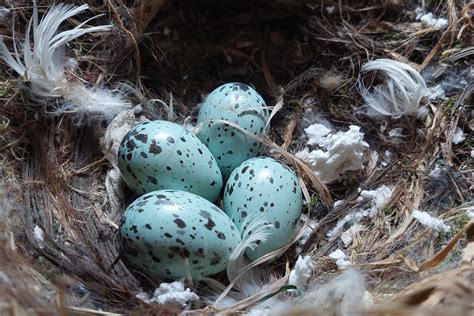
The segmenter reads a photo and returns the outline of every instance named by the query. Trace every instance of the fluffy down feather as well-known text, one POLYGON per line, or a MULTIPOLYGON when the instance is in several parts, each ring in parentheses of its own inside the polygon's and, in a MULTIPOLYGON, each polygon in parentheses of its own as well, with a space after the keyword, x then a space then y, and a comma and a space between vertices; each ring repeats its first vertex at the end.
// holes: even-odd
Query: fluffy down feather
POLYGON ((61 4, 53 6, 39 21, 36 1, 33 1, 33 14, 28 26, 24 41, 20 50, 13 31, 13 53, 9 51, 2 38, 0 38, 0 57, 7 64, 30 85, 26 88, 35 101, 42 101, 48 98, 63 98, 61 105, 56 109, 55 113, 73 112, 81 122, 84 116, 99 115, 106 119, 110 119, 122 110, 130 108, 131 104, 122 95, 100 87, 93 87, 77 80, 69 80, 66 74, 70 60, 65 58, 63 50, 64 46, 71 41, 87 33, 106 31, 110 29, 112 25, 105 25, 85 28, 86 24, 99 16, 94 17, 83 22, 71 29, 58 33, 59 26, 66 20, 83 12, 88 9, 87 5, 76 6, 69 4, 61 4))

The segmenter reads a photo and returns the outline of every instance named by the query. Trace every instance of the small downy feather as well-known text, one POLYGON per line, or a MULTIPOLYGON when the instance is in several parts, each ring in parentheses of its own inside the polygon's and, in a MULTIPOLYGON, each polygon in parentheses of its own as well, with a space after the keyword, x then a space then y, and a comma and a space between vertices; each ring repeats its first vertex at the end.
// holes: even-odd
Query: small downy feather
POLYGON ((365 104, 364 108, 365 114, 371 117, 380 117, 387 116, 396 117, 404 115, 415 115, 420 104, 422 98, 426 92, 427 88, 425 81, 419 73, 414 68, 407 64, 389 59, 377 59, 364 64, 361 69, 361 74, 374 71, 383 75, 386 83, 375 86, 371 93, 359 76, 358 88, 364 100, 365 104))
MULTIPOLYGON (((248 216, 242 224, 245 227, 242 233, 242 240, 233 251, 230 256, 228 265, 227 266, 227 273, 229 281, 233 282, 237 291, 239 292, 232 292, 236 299, 241 300, 254 294, 261 290, 265 285, 264 276, 259 267, 249 267, 250 263, 248 259, 246 259, 244 255, 247 248, 255 249, 258 241, 265 242, 268 235, 268 229, 273 227, 273 224, 268 224, 259 218, 258 214, 253 214, 248 216)), ((224 294, 219 297, 215 303, 218 304, 227 296, 224 294)))
POLYGON ((69 80, 66 74, 70 60, 66 59, 63 52, 64 46, 71 41, 87 33, 107 31, 111 29, 111 25, 105 25, 85 28, 86 24, 99 16, 94 17, 83 22, 71 29, 58 33, 59 26, 66 20, 83 12, 88 9, 88 5, 75 6, 68 4, 61 4, 53 6, 39 21, 36 1, 33 1, 33 15, 29 22, 22 49, 23 55, 21 56, 15 34, 13 32, 13 53, 9 51, 2 38, 0 38, 0 58, 25 80, 31 84, 27 89, 33 99, 40 102, 50 98, 63 98, 61 104, 55 112, 59 113, 70 112, 76 113, 80 121, 84 115, 100 115, 106 119, 110 119, 122 110, 130 108, 132 104, 126 100, 124 96, 101 87, 93 87, 85 84, 79 80, 69 80))

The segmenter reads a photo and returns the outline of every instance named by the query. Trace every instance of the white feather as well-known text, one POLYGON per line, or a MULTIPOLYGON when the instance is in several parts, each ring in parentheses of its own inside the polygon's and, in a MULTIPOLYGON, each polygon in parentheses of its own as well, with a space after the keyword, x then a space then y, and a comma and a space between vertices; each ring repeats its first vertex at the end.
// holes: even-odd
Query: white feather
POLYGON ((384 76, 386 83, 374 87, 371 93, 364 84, 360 77, 358 87, 365 103, 364 109, 366 114, 372 117, 394 116, 395 117, 403 115, 415 115, 422 99, 427 89, 426 84, 423 78, 414 68, 407 64, 389 59, 377 59, 364 64, 361 69, 361 74, 373 71, 380 73, 384 76))
POLYGON ((104 88, 87 86, 79 80, 69 80, 66 74, 67 65, 71 61, 66 59, 63 53, 64 46, 71 41, 87 33, 106 31, 110 30, 111 25, 106 25, 84 28, 88 22, 98 17, 96 16, 83 22, 71 29, 58 33, 59 26, 66 20, 87 10, 89 5, 76 6, 68 4, 61 4, 54 6, 38 21, 38 13, 36 1, 33 1, 33 14, 28 26, 23 45, 23 57, 19 53, 14 31, 13 35, 13 55, 8 49, 0 37, 0 57, 6 63, 26 81, 30 83, 28 90, 33 98, 38 101, 42 101, 48 98, 64 98, 62 104, 55 113, 72 112, 77 113, 80 121, 84 115, 98 114, 109 120, 122 110, 129 109, 131 105, 122 94, 115 93, 104 88), (32 46, 30 41, 32 36, 32 46))
POLYGON ((257 247, 257 241, 265 242, 268 235, 268 230, 275 226, 272 224, 266 224, 264 220, 257 215, 259 214, 251 213, 242 224, 244 228, 242 235, 242 240, 233 251, 230 256, 229 262, 227 268, 227 274, 230 281, 235 281, 236 288, 246 297, 253 295, 260 290, 265 282, 263 280, 263 276, 258 267, 248 268, 250 262, 244 255, 247 248, 254 249, 257 247))

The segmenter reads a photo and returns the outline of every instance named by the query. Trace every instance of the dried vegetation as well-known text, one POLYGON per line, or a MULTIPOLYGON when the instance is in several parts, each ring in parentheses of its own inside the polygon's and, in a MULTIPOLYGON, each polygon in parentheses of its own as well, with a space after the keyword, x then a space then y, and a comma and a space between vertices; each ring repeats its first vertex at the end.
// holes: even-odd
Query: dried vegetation
MULTIPOLYGON (((310 203, 311 214, 319 223, 302 247, 301 254, 311 256, 314 263, 312 282, 322 285, 341 272, 327 254, 342 246, 340 238, 328 239, 327 234, 342 217, 360 208, 357 189, 372 190, 384 184, 395 188, 390 201, 373 219, 361 221, 363 228, 355 233, 344 251, 354 266, 365 274, 368 289, 375 304, 361 312, 375 315, 408 314, 465 314, 474 312, 474 223, 465 213, 473 204, 473 168, 472 65, 474 21, 474 6, 460 1, 426 1, 427 9, 448 18, 449 26, 443 30, 421 27, 414 14, 415 4, 396 0, 376 1, 153 1, 141 0, 130 6, 124 1, 107 0, 103 2, 90 1, 91 15, 104 14, 96 23, 113 23, 116 27, 109 33, 85 37, 71 45, 71 53, 79 62, 80 77, 88 82, 113 85, 122 80, 133 82, 140 90, 145 101, 155 99, 172 102, 179 121, 196 113, 196 107, 204 95, 220 84, 229 81, 251 82, 269 103, 282 106, 273 119, 271 140, 285 151, 294 152, 303 146, 301 135, 313 117, 323 118, 340 129, 352 124, 361 126, 371 150, 366 168, 339 183, 315 188, 309 178, 306 184, 313 201, 326 201, 310 203), (428 85, 453 77, 453 82, 444 99, 424 100, 429 113, 425 118, 405 117, 379 121, 357 113, 363 103, 355 85, 364 61, 380 57, 396 59, 431 74, 428 85), (411 215, 413 209, 428 211, 451 227, 451 232, 441 233, 421 225, 411 215), (456 127, 462 127, 468 137, 462 144, 452 144, 456 127), (401 127, 404 138, 389 137, 387 130, 401 127), (441 170, 437 177, 429 176, 437 164, 441 170), (335 208, 330 199, 344 201, 335 208), (331 192, 329 197, 318 196, 318 192, 331 192), (385 160, 386 151, 392 152, 390 160, 385 160), (467 71, 471 76, 459 77, 467 71)), ((171 307, 146 304, 134 295, 141 289, 158 287, 141 276, 130 272, 120 259, 116 240, 117 216, 112 214, 104 183, 107 164, 98 141, 105 130, 104 122, 92 121, 78 128, 68 115, 56 116, 49 114, 55 107, 54 101, 36 105, 21 89, 28 83, 14 80, 8 68, 1 67, 0 75, 0 314, 99 314, 141 312, 168 314, 179 312, 171 307), (45 231, 42 239, 35 235, 35 226, 45 231)), ((11 15, 0 26, 0 35, 12 37, 10 22, 15 22, 17 34, 22 34, 32 11, 30 5, 7 0, 11 15)), ((298 255, 296 247, 291 247, 282 258, 268 266, 279 279, 268 291, 281 289, 298 255)), ((143 102, 144 113, 151 119, 165 115, 159 102, 143 102)), ((265 292, 226 311, 234 311, 247 307, 270 294, 265 292)), ((314 314, 314 310, 295 310, 293 314, 314 314)), ((197 304, 194 309, 212 312, 212 308, 197 304)), ((43 0, 40 5, 41 12, 51 3, 43 0)))

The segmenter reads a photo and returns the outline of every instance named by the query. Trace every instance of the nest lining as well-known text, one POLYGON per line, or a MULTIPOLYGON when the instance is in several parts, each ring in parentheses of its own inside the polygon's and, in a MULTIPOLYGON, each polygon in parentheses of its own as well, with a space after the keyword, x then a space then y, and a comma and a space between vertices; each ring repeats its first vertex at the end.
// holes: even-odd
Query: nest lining
MULTIPOLYGON (((310 254, 316 266, 313 278, 319 284, 325 283, 328 275, 336 275, 337 269, 326 256, 339 245, 337 239, 328 243, 324 237, 340 218, 358 207, 356 188, 376 188, 383 184, 396 184, 391 202, 380 218, 366 224, 370 232, 360 233, 362 242, 348 249, 371 280, 366 286, 376 293, 393 293, 418 278, 409 257, 423 261, 442 248, 452 235, 442 236, 411 221, 406 217, 412 206, 433 208, 435 213, 448 220, 456 230, 467 223, 458 206, 470 198, 462 193, 473 185, 461 167, 465 166, 466 148, 442 145, 460 122, 469 122, 463 109, 472 92, 472 87, 457 93, 455 103, 437 102, 430 126, 409 117, 386 123, 409 132, 402 143, 378 133, 378 122, 354 114, 353 108, 361 104, 353 84, 369 47, 377 55, 401 55, 422 66, 435 48, 450 32, 414 35, 407 19, 395 5, 386 11, 379 6, 369 7, 374 26, 356 30, 367 16, 359 11, 367 5, 358 2, 342 6, 341 17, 333 16, 303 7, 285 7, 246 3, 230 8, 215 7, 215 3, 194 3, 180 1, 165 4, 140 37, 117 31, 98 44, 76 43, 81 50, 76 54, 103 52, 110 58, 83 61, 80 68, 84 77, 94 78, 106 68, 118 78, 133 81, 138 76, 143 79, 138 85, 150 99, 157 98, 169 102, 171 93, 178 122, 193 113, 205 94, 219 84, 228 81, 252 82, 271 105, 280 95, 285 102, 284 108, 277 113, 271 139, 291 152, 298 149, 302 132, 301 122, 307 118, 303 105, 310 96, 317 100, 310 110, 340 127, 355 124, 362 126, 372 149, 380 153, 391 150, 397 162, 382 169, 374 160, 360 175, 329 187, 334 198, 344 200, 344 205, 335 209, 319 203, 314 212, 319 225, 302 248, 302 254, 310 254), (441 158, 449 164, 445 183, 438 187, 425 177, 435 161, 441 158), (389 28, 395 21, 400 23, 391 30, 407 41, 419 41, 408 49, 399 47, 401 41, 384 41, 379 38, 380 28, 389 28), (320 74, 336 73, 340 88, 319 81, 320 74), (394 232, 384 229, 386 221, 401 232, 394 232), (431 198, 431 188, 438 199, 431 198), (124 44, 125 50, 115 49, 124 44)), ((7 199, 15 203, 2 209, 18 208, 20 220, 6 222, 4 238, 2 271, 15 276, 17 293, 7 290, 5 296, 14 298, 20 307, 33 308, 39 313, 67 306, 122 312, 139 308, 156 313, 175 313, 175 306, 149 306, 134 296, 142 287, 155 288, 144 276, 131 273, 119 258, 116 230, 108 220, 110 211, 104 181, 108 164, 103 158, 98 140, 105 127, 95 121, 79 128, 69 118, 38 114, 39 109, 15 86, 6 96, 2 114, 10 120, 0 146, 5 149, 2 177, 8 189, 7 199), (46 297, 41 300, 35 291, 23 283, 41 284, 46 297), (31 275, 23 276, 9 261, 30 268, 31 275), (44 230, 43 244, 33 234, 37 225, 44 230)), ((109 3, 103 7, 92 7, 95 12, 109 12, 112 20, 132 13, 123 6, 109 3)), ((272 266, 276 274, 283 275, 285 262, 294 263, 297 254, 292 247, 285 256, 272 266)), ((151 119, 164 115, 150 103, 143 110, 151 119)), ((463 246, 458 245, 449 263, 440 269, 452 269, 463 246)), ((454 70, 464 67, 464 59, 451 65, 454 70)), ((312 196, 317 192, 308 185, 312 196)), ((448 5, 448 13, 453 14, 452 7, 448 5)), ((324 11, 325 5, 316 8, 324 11)))

